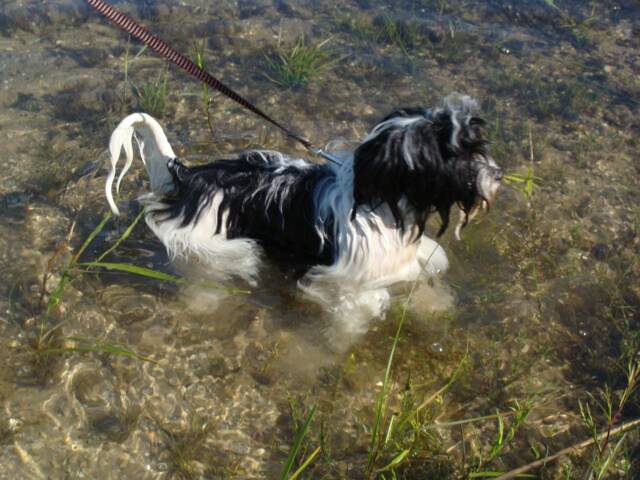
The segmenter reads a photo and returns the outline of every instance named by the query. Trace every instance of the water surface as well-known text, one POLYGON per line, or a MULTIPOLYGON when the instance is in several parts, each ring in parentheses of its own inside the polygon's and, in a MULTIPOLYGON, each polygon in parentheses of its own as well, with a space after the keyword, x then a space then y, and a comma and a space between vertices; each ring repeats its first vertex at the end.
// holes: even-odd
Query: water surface
MULTIPOLYGON (((509 172, 540 177, 530 198, 514 188, 504 188, 490 212, 468 227, 459 243, 448 232, 442 239, 452 270, 434 283, 422 282, 408 301, 409 286, 398 286, 387 318, 372 321, 364 334, 346 341, 333 335, 322 309, 301 297, 291 280, 276 270, 248 294, 228 295, 217 289, 181 286, 122 273, 74 271, 59 304, 45 309, 64 269, 107 210, 104 194, 106 146, 112 128, 124 116, 140 108, 130 87, 157 79, 165 63, 111 26, 79 1, 38 2, 29 0, 0 2, 0 137, 3 163, 0 191, 0 478, 278 478, 298 424, 314 403, 319 407, 308 438, 307 456, 323 439, 323 452, 307 472, 309 478, 363 478, 376 400, 403 304, 410 304, 395 361, 392 410, 397 410, 403 386, 411 384, 420 403, 447 383, 466 354, 465 369, 439 401, 429 403, 430 415, 442 422, 506 411, 514 400, 533 402, 534 410, 502 456, 485 469, 504 470, 535 460, 535 451, 556 451, 589 436, 579 417, 578 402, 608 385, 615 392, 626 386, 621 364, 637 352, 640 288, 638 158, 640 70, 640 7, 636 1, 365 1, 113 2, 187 54, 203 38, 208 70, 320 145, 338 137, 355 142, 394 107, 434 104, 454 90, 478 98, 497 162, 509 172), (308 44, 322 43, 336 62, 300 88, 287 88, 272 82, 266 57, 293 45, 302 34, 308 44), (105 352, 61 352, 66 346, 119 344, 155 362, 105 352)), ((214 95, 209 131, 197 83, 170 66, 168 105, 161 120, 175 150, 186 162, 201 162, 253 146, 305 154, 268 125, 227 100, 214 95)), ((463 478, 475 452, 486 452, 496 431, 494 420, 458 429, 442 428, 397 472, 407 478, 463 478)), ((161 245, 142 224, 105 260, 132 264, 170 273, 186 273, 170 264, 161 245)), ((81 258, 92 261, 121 235, 141 208, 134 198, 146 188, 140 164, 125 182, 121 218, 109 220, 81 258)), ((589 455, 546 469, 542 478, 578 478, 587 467, 589 455)), ((623 411, 623 420, 640 416, 640 401, 635 393, 623 411)), ((628 459, 640 448, 637 434, 626 439, 628 459)), ((610 478, 623 478, 624 466, 618 461, 610 478)))

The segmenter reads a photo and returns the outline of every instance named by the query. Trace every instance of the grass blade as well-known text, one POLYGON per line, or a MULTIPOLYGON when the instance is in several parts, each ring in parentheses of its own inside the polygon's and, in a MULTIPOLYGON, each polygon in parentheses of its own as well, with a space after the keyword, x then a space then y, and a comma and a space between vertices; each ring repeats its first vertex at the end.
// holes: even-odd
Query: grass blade
POLYGON ((406 317, 409 301, 418 282, 414 282, 402 312, 394 338, 391 350, 389 354, 382 387, 376 406, 376 416, 371 436, 372 435, 369 452, 369 457, 366 470, 369 474, 366 478, 370 478, 371 473, 379 450, 378 446, 381 428, 388 406, 390 385, 391 371, 394 357, 400 336, 401 331, 406 317))
POLYGON ((91 244, 94 239, 104 228, 106 224, 113 214, 109 210, 103 217, 101 221, 88 236, 85 241, 71 261, 72 265, 76 263, 86 248, 91 244))
POLYGON ((377 471, 379 473, 391 470, 397 466, 404 461, 406 457, 410 454, 411 450, 409 448, 404 450, 397 455, 385 466, 377 471))
MULTIPOLYGON (((286 463, 280 476, 280 480, 286 480, 295 477, 289 477, 289 473, 290 473, 300 449, 316 410, 317 406, 315 404, 311 410, 304 423, 298 430, 292 446, 286 463)), ((296 471, 293 475, 299 475, 302 471, 296 471)))
MULTIPOLYGON (((381 447, 381 430, 386 417, 389 402, 390 390, 391 371, 395 354, 404 322, 411 299, 418 284, 418 278, 413 283, 410 291, 404 304, 400 319, 393 341, 392 347, 389 354, 382 387, 376 403, 376 415, 371 435, 371 440, 369 450, 369 454, 365 471, 365 478, 368 479, 372 478, 376 461, 380 453, 381 447)), ((437 249, 434 248, 428 257, 426 262, 427 264, 437 249)))
POLYGON ((493 478, 501 476, 504 472, 492 471, 485 471, 481 472, 473 472, 469 474, 469 478, 493 478))
POLYGON ((106 224, 112 216, 112 212, 107 212, 98 224, 89 235, 73 257, 66 268, 62 273, 60 281, 54 291, 50 295, 48 300, 46 309, 47 315, 50 314, 52 309, 60 303, 65 289, 72 279, 69 271, 77 262, 80 257, 95 238, 104 228, 106 224))
MULTIPOLYGON (((504 475, 504 472, 492 471, 485 471, 481 472, 473 472, 469 474, 469 478, 496 478, 504 475)), ((530 474, 519 474, 514 478, 538 478, 536 475, 530 474)))
POLYGON ((290 476, 288 480, 293 480, 297 479, 300 474, 304 471, 317 455, 320 451, 322 447, 317 447, 307 458, 299 468, 290 476))
POLYGON ((87 262, 79 263, 78 266, 91 267, 99 267, 112 270, 134 274, 158 280, 170 282, 177 284, 183 284, 188 283, 186 279, 173 275, 151 269, 130 264, 94 261, 95 262, 87 262))
POLYGON ((54 308, 61 302, 65 287, 71 282, 72 278, 68 271, 64 271, 61 277, 61 279, 54 291, 50 295, 47 304, 46 312, 49 314, 53 308, 54 308))
POLYGON ((80 337, 68 337, 66 340, 81 344, 84 343, 87 345, 81 345, 56 348, 49 348, 42 351, 43 354, 52 353, 106 353, 149 362, 158 364, 158 362, 152 358, 141 355, 131 350, 126 346, 116 343, 98 341, 90 338, 80 337))
POLYGON ((110 247, 97 258, 96 262, 102 261, 107 255, 113 251, 125 240, 129 237, 141 219, 144 215, 145 209, 143 208, 132 222, 114 244, 110 247))
POLYGON ((96 261, 92 262, 83 262, 76 265, 89 268, 98 267, 116 271, 138 275, 157 280, 170 282, 175 284, 182 285, 190 284, 206 288, 217 289, 225 291, 231 294, 248 294, 252 293, 248 290, 231 287, 226 287, 214 282, 208 281, 192 281, 185 278, 147 268, 125 263, 100 262, 96 261))

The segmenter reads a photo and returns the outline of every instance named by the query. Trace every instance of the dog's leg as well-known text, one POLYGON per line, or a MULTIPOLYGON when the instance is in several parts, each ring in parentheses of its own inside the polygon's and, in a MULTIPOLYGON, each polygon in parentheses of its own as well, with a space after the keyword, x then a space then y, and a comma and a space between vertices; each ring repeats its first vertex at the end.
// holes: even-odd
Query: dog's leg
POLYGON ((445 251, 435 240, 423 235, 420 241, 420 245, 418 249, 418 259, 422 267, 423 271, 430 275, 435 275, 448 270, 449 264, 445 251))

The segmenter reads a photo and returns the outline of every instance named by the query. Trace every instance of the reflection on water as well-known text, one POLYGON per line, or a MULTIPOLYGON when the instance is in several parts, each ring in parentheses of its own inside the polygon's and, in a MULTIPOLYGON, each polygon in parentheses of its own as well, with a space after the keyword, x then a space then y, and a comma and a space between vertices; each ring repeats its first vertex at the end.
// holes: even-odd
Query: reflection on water
MULTIPOLYGON (((387 317, 373 319, 357 307, 326 310, 304 298, 284 272, 269 271, 249 294, 147 279, 117 271, 61 274, 106 211, 104 192, 106 143, 111 130, 123 116, 138 108, 134 88, 157 79, 164 63, 100 19, 80 1, 3 1, 0 16, 0 139, 4 152, 0 181, 0 359, 0 478, 171 478, 277 478, 299 425, 311 405, 318 404, 306 455, 323 442, 309 478, 364 478, 376 401, 399 318, 407 304, 406 319, 395 356, 393 410, 398 412, 405 385, 425 412, 443 422, 506 411, 513 400, 533 400, 535 408, 500 459, 481 468, 505 470, 535 460, 534 450, 554 452, 587 437, 579 418, 578 402, 606 385, 620 392, 627 382, 618 365, 638 351, 639 260, 637 176, 640 6, 634 1, 497 1, 215 2, 117 2, 117 6, 184 51, 192 54, 194 41, 205 39, 207 69, 318 144, 338 138, 352 146, 381 117, 397 106, 431 105, 454 90, 479 98, 496 160, 518 179, 502 191, 491 211, 466 229, 461 242, 442 238, 452 269, 442 278, 422 279, 409 300, 410 285, 393 288, 387 317), (323 42, 334 62, 301 87, 287 88, 273 82, 266 57, 293 45, 302 33, 308 45, 323 42), (45 307, 61 281, 70 280, 58 305, 45 307), (453 375, 455 380, 439 402, 429 400, 453 375)), ((200 85, 169 67, 169 96, 162 122, 179 156, 193 164, 255 145, 304 155, 266 124, 214 93, 210 109, 213 132, 208 127, 200 85)), ((471 423, 462 432, 440 428, 397 471, 407 478, 464 478, 483 447, 485 458, 495 431, 495 421, 471 423)), ((141 224, 106 260, 200 278, 203 273, 169 263, 162 246, 141 224)), ((92 260, 120 237, 139 210, 135 197, 146 188, 140 165, 124 182, 123 219, 109 220, 80 259, 92 260)), ((547 478, 574 478, 566 465, 548 467, 547 478)), ((640 402, 632 395, 620 418, 638 417, 640 402)), ((580 478, 587 467, 587 456, 570 464, 580 478)), ((391 446, 379 465, 380 469, 393 458, 391 446)), ((638 448, 637 438, 628 437, 628 452, 638 448)))

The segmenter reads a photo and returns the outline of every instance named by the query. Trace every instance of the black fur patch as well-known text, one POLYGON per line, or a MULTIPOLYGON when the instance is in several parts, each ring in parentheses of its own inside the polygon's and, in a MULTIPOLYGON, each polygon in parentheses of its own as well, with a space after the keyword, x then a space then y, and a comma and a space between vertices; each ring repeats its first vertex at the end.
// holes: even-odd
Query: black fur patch
POLYGON ((467 213, 476 201, 477 191, 477 167, 474 158, 478 155, 486 155, 487 142, 483 139, 480 129, 484 121, 478 117, 456 118, 460 127, 457 136, 457 146, 450 143, 454 129, 453 116, 458 114, 447 109, 433 111, 422 108, 406 108, 394 112, 385 118, 382 122, 419 117, 411 123, 394 122, 375 136, 359 146, 355 153, 354 164, 355 177, 353 217, 358 207, 373 208, 387 202, 398 227, 403 230, 408 227, 417 226, 417 240, 424 231, 426 221, 430 213, 437 211, 443 221, 437 236, 443 234, 449 223, 449 212, 452 205, 459 203, 467 213), (399 204, 403 198, 407 201, 411 211, 410 217, 404 216, 399 204))
MULTIPOLYGON (((334 259, 333 243, 326 233, 324 243, 316 228, 317 222, 314 203, 314 190, 319 181, 334 174, 327 166, 308 163, 292 165, 286 163, 287 157, 270 152, 248 152, 235 159, 222 159, 203 166, 187 167, 174 160, 169 167, 174 179, 175 189, 173 194, 165 197, 163 201, 169 207, 154 213, 162 220, 182 217, 182 227, 196 223, 218 192, 223 194, 216 221, 216 231, 212 231, 210 235, 219 234, 223 226, 222 213, 227 213, 226 226, 227 238, 250 238, 256 240, 274 257, 294 263, 305 264, 331 264, 334 259)), ((324 227, 330 232, 331 223, 324 227)))

